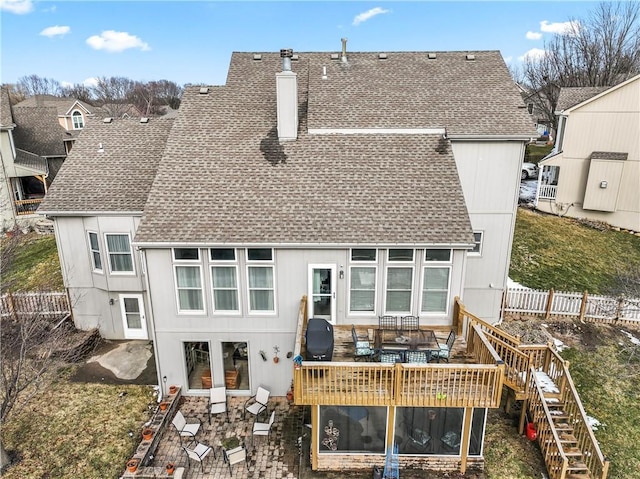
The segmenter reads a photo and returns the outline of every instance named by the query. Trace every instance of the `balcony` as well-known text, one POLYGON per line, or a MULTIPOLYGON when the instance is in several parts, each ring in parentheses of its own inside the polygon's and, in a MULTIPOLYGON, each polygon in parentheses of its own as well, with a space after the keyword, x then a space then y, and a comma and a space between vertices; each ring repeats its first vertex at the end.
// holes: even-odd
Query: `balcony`
POLYGON ((14 201, 14 205, 16 213, 19 216, 30 215, 35 214, 38 207, 42 202, 44 198, 33 198, 35 199, 18 200, 14 201))
POLYGON ((539 189, 538 198, 543 199, 554 199, 556 198, 557 190, 557 185, 553 185, 541 184, 540 186, 539 184, 539 189))

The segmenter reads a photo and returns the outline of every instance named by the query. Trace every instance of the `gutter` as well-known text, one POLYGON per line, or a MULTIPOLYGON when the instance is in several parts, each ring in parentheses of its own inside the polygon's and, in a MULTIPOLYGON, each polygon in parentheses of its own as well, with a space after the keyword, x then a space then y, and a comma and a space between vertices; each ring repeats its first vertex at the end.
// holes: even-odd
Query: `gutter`
POLYGON ((91 210, 83 211, 73 211, 73 212, 61 210, 38 210, 38 214, 50 216, 65 217, 74 217, 97 216, 142 216, 143 211, 89 211, 91 210))
POLYGON ((180 247, 199 247, 206 248, 215 247, 252 248, 256 247, 267 248, 277 248, 281 249, 288 248, 296 249, 303 248, 395 248, 399 247, 406 248, 458 249, 471 249, 476 245, 472 243, 272 243, 222 242, 217 243, 201 242, 155 242, 133 241, 132 245, 141 249, 165 248, 180 247))
POLYGON ((511 141, 530 141, 531 139, 536 137, 536 135, 526 135, 522 134, 508 135, 487 135, 465 134, 450 134, 449 132, 448 137, 451 140, 470 140, 493 141, 502 141, 506 140, 511 141))

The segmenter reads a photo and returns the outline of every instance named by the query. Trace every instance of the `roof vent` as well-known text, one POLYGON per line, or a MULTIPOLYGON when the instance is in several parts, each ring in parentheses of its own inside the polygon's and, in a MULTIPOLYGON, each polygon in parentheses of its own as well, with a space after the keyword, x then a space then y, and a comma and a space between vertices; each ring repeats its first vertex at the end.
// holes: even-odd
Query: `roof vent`
POLYGON ((149 122, 149 118, 147 117, 141 117, 140 119, 140 123, 147 123, 149 122))
POLYGON ((254 54, 253 56, 253 60, 255 61, 259 61, 262 60, 262 55, 260 54, 254 54))
POLYGON ((428 59, 436 59, 437 57, 436 53, 428 53, 428 59))
POLYGON ((343 38, 341 39, 342 45, 342 54, 341 59, 342 63, 347 63, 347 51, 346 53, 347 38, 343 38))
POLYGON ((291 71, 291 59, 293 55, 293 50, 291 49, 281 49, 280 52, 280 56, 282 59, 282 70, 285 71, 291 71))
POLYGON ((99 153, 103 153, 104 152, 104 148, 102 143, 99 143, 97 152, 99 153))
POLYGON ((467 54, 466 56, 466 60, 469 61, 475 61, 475 55, 473 54, 467 54))
POLYGON ((113 120, 114 119, 110 117, 106 117, 103 119, 103 123, 111 123, 113 120))
POLYGON ((388 58, 387 54, 385 53, 380 53, 379 52, 378 57, 380 60, 384 60, 388 58))
POLYGON ((291 58, 292 61, 298 61, 299 59, 299 55, 297 54, 293 54, 291 58))
POLYGON ((201 87, 199 91, 200 94, 208 94, 209 90, 209 88, 207 87, 201 87))
POLYGON ((339 54, 335 53, 332 53, 330 56, 331 60, 338 60, 339 58, 339 54))
POLYGON ((323 67, 322 79, 325 80, 328 78, 327 75, 327 68, 328 67, 324 66, 323 67))

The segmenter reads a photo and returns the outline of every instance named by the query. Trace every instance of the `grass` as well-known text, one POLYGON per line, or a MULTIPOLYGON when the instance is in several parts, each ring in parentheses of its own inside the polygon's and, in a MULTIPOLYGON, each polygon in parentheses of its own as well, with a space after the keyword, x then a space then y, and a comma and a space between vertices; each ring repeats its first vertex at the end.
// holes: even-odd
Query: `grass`
POLYGON ((148 386, 95 384, 68 382, 72 369, 59 370, 59 377, 44 390, 39 393, 2 428, 2 441, 6 448, 17 452, 21 460, 2 473, 3 479, 53 478, 66 479, 102 479, 119 477, 140 440, 140 426, 150 418, 149 405, 154 403, 153 389, 148 386), (130 430, 134 432, 133 439, 129 435, 130 430))
MULTIPOLYGON (((1 272, 2 278, 1 289, 3 293, 9 291, 13 292, 24 291, 60 291, 64 289, 59 260, 57 252, 55 237, 51 235, 43 236, 33 232, 11 238, 3 238, 0 246, 3 256, 13 254, 12 260, 8 262, 7 268, 1 272)), ((6 264, 3 259, 2 265, 6 264)))
POLYGON ((594 294, 606 294, 609 287, 613 284, 617 273, 632 268, 640 268, 640 238, 628 233, 611 230, 602 231, 582 224, 572 219, 543 214, 520 208, 517 214, 509 276, 515 281, 531 288, 548 290, 552 288, 557 291, 588 291, 594 294))
POLYGON ((538 164, 539 161, 549 154, 553 147, 553 145, 548 145, 538 146, 534 144, 530 144, 526 146, 524 162, 528 162, 538 164))

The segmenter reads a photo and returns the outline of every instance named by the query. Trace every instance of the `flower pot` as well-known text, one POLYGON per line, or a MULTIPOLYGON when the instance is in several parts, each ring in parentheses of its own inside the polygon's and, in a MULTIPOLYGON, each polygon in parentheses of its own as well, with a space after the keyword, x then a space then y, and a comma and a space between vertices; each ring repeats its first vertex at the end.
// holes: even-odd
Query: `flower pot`
POLYGON ((273 362, 277 364, 279 361, 279 356, 278 358, 277 356, 273 358, 273 362))
POLYGON ((173 385, 171 387, 170 385, 169 392, 171 394, 175 394, 177 392, 178 388, 177 386, 173 385))
POLYGON ((173 463, 167 463, 165 467, 166 468, 166 472, 168 475, 172 475, 174 473, 175 469, 175 464, 173 463))
POLYGON ((286 397, 288 401, 292 401, 294 397, 294 394, 292 390, 288 390, 290 391, 287 391, 286 397))
POLYGON ((137 459, 132 459, 127 462, 127 471, 131 473, 135 472, 137 469, 139 462, 137 459))
POLYGON ((142 430, 142 435, 143 439, 147 441, 151 439, 153 435, 153 431, 149 428, 146 428, 142 430))
POLYGON ((163 401, 159 403, 159 407, 161 411, 165 411, 168 407, 169 403, 167 401, 163 401))

